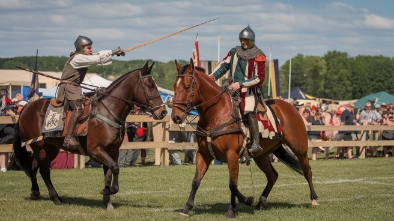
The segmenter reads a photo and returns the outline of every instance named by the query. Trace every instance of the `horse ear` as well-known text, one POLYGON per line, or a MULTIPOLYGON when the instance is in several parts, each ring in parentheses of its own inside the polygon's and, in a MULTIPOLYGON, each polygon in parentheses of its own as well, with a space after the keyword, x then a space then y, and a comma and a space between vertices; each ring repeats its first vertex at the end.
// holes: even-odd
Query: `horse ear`
POLYGON ((179 73, 182 68, 182 66, 176 61, 178 60, 175 60, 175 64, 178 72, 179 73))
POLYGON ((193 70, 194 68, 194 62, 192 58, 190 58, 190 65, 192 65, 193 70))
POLYGON ((188 67, 189 74, 190 73, 194 73, 194 63, 191 57, 190 59, 190 63, 188 67))
POLYGON ((151 66, 149 66, 147 73, 148 74, 150 75, 153 67, 155 63, 154 61, 151 66))
POLYGON ((148 69, 148 65, 149 61, 147 61, 143 67, 141 69, 141 74, 144 75, 148 69))

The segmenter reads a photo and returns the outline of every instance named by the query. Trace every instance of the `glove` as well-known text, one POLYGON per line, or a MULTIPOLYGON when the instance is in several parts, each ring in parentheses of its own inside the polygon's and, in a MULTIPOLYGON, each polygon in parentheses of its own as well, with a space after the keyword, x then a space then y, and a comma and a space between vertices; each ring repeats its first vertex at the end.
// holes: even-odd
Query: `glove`
POLYGON ((116 49, 112 50, 112 56, 116 55, 119 56, 125 56, 125 52, 118 46, 116 49))
POLYGON ((142 137, 144 135, 144 131, 147 129, 143 127, 139 128, 138 128, 136 132, 136 134, 139 136, 137 137, 142 137))

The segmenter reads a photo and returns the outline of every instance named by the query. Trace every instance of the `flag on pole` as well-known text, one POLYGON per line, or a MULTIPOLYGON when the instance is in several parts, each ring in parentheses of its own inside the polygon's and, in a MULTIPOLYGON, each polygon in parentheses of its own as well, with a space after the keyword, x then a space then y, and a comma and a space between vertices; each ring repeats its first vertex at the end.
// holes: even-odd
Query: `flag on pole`
MULTIPOLYGON (((30 87, 28 93, 28 98, 29 102, 37 100, 39 97, 39 89, 38 74, 33 73, 31 82, 30 87)), ((34 67, 34 71, 38 71, 38 48, 36 54, 35 66, 34 67)))
POLYGON ((279 68, 278 59, 275 59, 270 61, 270 74, 272 94, 272 98, 276 98, 279 94, 280 96, 280 90, 279 73, 279 68))
POLYGON ((200 59, 199 51, 198 40, 198 34, 197 34, 195 42, 193 51, 192 55, 192 59, 194 63, 194 66, 201 66, 200 59))

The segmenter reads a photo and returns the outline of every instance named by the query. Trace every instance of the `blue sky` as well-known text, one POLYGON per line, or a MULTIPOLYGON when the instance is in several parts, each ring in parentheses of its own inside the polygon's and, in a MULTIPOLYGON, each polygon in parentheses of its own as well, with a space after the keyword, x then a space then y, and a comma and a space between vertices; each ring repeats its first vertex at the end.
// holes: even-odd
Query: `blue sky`
POLYGON ((74 42, 78 35, 89 36, 94 42, 92 50, 96 51, 115 48, 119 46, 125 49, 196 24, 218 17, 220 19, 188 31, 130 52, 121 60, 151 59, 165 62, 177 59, 186 60, 190 59, 196 34, 199 33, 200 56, 202 60, 218 60, 218 37, 221 36, 220 55, 222 59, 232 47, 239 45, 238 33, 249 24, 256 34, 256 43, 268 56, 270 45, 272 58, 278 58, 280 65, 296 54, 323 56, 326 52, 334 50, 348 52, 350 56, 365 55, 381 55, 393 57, 394 45, 394 1, 380 0, 368 1, 362 0, 322 1, 308 0, 247 0, 241 1, 237 0, 165 1, 138 0, 130 1, 86 0, 82 1, 72 0, 0 0, 0 57, 34 56, 37 48, 40 56, 68 56, 74 49, 74 42))

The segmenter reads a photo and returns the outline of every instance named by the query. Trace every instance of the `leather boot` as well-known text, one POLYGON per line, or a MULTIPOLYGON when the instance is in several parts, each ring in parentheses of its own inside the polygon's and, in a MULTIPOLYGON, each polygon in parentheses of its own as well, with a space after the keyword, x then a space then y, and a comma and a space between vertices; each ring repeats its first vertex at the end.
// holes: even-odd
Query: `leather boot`
POLYGON ((72 112, 71 116, 69 121, 67 130, 63 145, 65 147, 71 150, 76 150, 80 144, 79 143, 76 139, 74 135, 74 131, 77 125, 78 117, 76 113, 72 112))
POLYGON ((252 144, 250 148, 250 151, 253 153, 260 151, 262 149, 259 144, 259 134, 258 121, 255 113, 248 113, 247 116, 249 123, 250 134, 252 135, 252 144))

